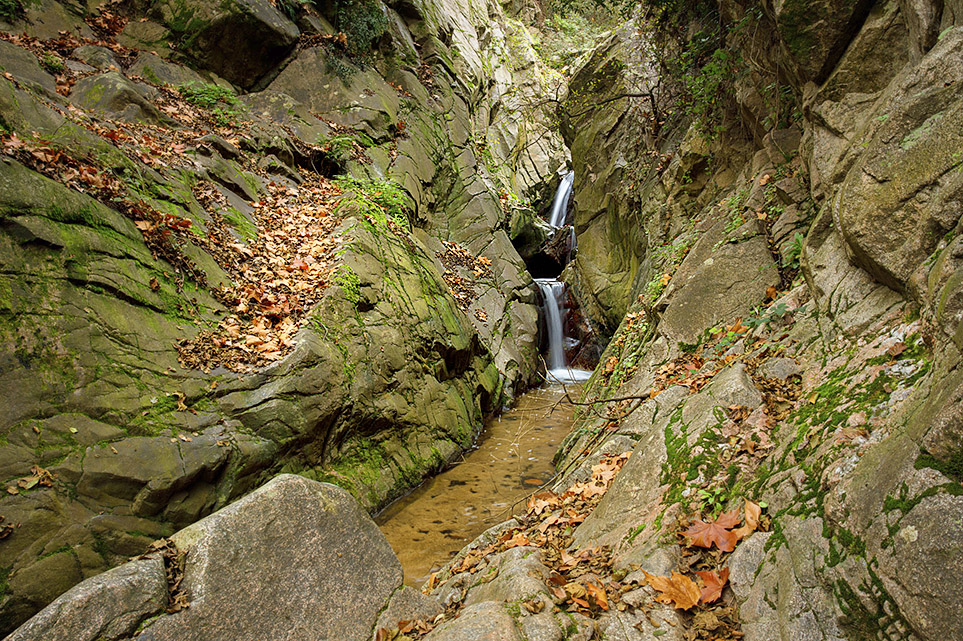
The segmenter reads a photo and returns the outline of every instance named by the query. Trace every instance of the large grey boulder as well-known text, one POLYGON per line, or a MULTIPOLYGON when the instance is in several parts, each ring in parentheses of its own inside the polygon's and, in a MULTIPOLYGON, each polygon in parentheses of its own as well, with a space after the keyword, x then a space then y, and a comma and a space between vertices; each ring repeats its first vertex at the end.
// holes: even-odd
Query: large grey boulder
MULTIPOLYGON (((16 630, 7 641, 118 639, 130 634, 139 626, 144 629, 138 637, 141 641, 208 639, 362 640, 370 637, 380 613, 402 583, 402 568, 382 533, 354 498, 340 488, 292 475, 281 475, 242 499, 170 537, 184 558, 181 588, 189 604, 178 613, 161 616, 144 625, 143 621, 168 607, 168 585, 160 557, 135 561, 79 584, 16 630)), ((404 605, 395 608, 395 617, 408 616, 404 605)))
POLYGON ((156 90, 144 84, 131 81, 118 71, 110 71, 103 74, 84 78, 77 82, 71 93, 71 100, 78 106, 127 121, 154 124, 170 124, 171 120, 159 111, 150 100, 156 95, 156 90))
POLYGON ((314 482, 295 475, 281 475, 249 496, 175 534, 172 539, 187 555, 183 585, 191 605, 185 610, 158 620, 139 637, 144 641, 206 639, 338 639, 346 641, 367 639, 389 596, 402 584, 402 568, 382 533, 354 498, 336 486, 314 482))
POLYGON ((6 641, 26 641, 32 639, 44 639, 48 641, 85 641, 97 639, 115 639, 131 635, 142 621, 163 611, 168 606, 168 589, 163 559, 159 557, 136 560, 85 581, 66 592, 8 637, 6 641))
POLYGON ((721 322, 727 323, 750 314, 753 307, 763 301, 768 287, 778 285, 780 281, 779 273, 768 247, 766 238, 756 230, 754 223, 750 222, 726 235, 719 244, 721 223, 698 241, 673 278, 665 296, 667 306, 663 314, 659 331, 670 340, 693 344, 697 342, 706 330, 721 322))
POLYGON ((154 6, 155 13, 179 41, 179 47, 204 68, 245 89, 250 89, 290 53, 300 34, 296 26, 267 0, 229 0, 217 3, 204 0, 162 0, 154 6))
POLYGON ((963 121, 963 91, 961 87, 963 56, 963 30, 954 30, 946 35, 918 66, 895 82, 882 98, 876 121, 862 133, 872 135, 871 141, 857 164, 849 172, 838 197, 833 202, 833 215, 857 264, 882 283, 905 292, 913 274, 935 249, 941 237, 955 227, 963 212, 960 203, 963 185, 960 126, 963 121))

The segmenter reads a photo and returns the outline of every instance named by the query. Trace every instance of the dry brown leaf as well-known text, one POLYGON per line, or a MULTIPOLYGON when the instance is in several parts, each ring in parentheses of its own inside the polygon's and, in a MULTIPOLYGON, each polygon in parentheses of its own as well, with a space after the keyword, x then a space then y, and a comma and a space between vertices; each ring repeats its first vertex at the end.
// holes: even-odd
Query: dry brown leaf
POLYGON ((711 548, 714 543, 723 552, 731 552, 734 548, 739 539, 737 534, 730 530, 742 520, 737 509, 728 513, 724 513, 714 521, 707 523, 698 519, 683 535, 689 539, 691 544, 700 547, 711 548))
POLYGON ((728 581, 729 573, 729 568, 727 567, 722 569, 719 573, 712 571, 697 571, 696 573, 703 581, 706 586, 702 588, 700 596, 700 603, 711 603, 717 600, 721 597, 722 591, 728 581))
POLYGON ((599 608, 603 610, 609 610, 609 605, 606 593, 603 587, 592 582, 588 582, 585 586, 586 591, 599 608))
POLYGON ((742 539, 758 529, 760 523, 761 511, 761 507, 755 503, 746 499, 744 508, 745 520, 745 524, 741 527, 737 528, 732 532, 738 537, 737 541, 742 539))
POLYGON ((655 576, 643 570, 647 584, 654 588, 659 594, 655 599, 660 602, 671 605, 679 609, 688 610, 695 606, 700 600, 701 592, 695 582, 689 577, 673 571, 671 577, 655 576))

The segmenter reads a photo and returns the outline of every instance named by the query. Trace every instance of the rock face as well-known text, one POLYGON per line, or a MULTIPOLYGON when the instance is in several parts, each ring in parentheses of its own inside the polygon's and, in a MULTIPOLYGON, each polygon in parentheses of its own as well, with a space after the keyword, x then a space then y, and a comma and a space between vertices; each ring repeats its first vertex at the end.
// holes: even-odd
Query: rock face
POLYGON ((383 535, 361 506, 347 493, 331 485, 315 483, 297 476, 282 475, 243 499, 175 534, 170 540, 187 555, 182 586, 191 604, 186 610, 155 620, 140 637, 144 639, 202 639, 227 636, 308 639, 318 638, 318 623, 331 622, 330 637, 362 641, 370 636, 380 610, 402 582, 402 568, 383 535))
MULTIPOLYGON (((952 585, 963 546, 959 361, 961 357, 959 251, 963 141, 959 140, 961 14, 947 2, 758 2, 720 1, 720 11, 737 25, 726 44, 731 54, 767 62, 732 79, 733 104, 716 139, 687 122, 668 123, 659 136, 636 128, 651 115, 652 102, 624 98, 588 106, 578 99, 590 89, 612 97, 649 88, 650 71, 636 59, 639 33, 622 33, 600 46, 573 78, 565 134, 573 149, 579 257, 568 279, 595 320, 614 335, 585 394, 588 400, 641 396, 625 416, 584 419, 559 452, 560 489, 581 478, 603 452, 635 451, 597 508, 572 534, 575 548, 612 545, 615 568, 665 575, 679 568, 678 523, 713 512, 712 492, 722 493, 718 510, 740 508, 743 497, 766 503, 771 526, 741 542, 726 563, 745 639, 940 639, 960 637, 961 599, 952 585), (765 91, 777 85, 798 103, 788 119, 780 116, 765 91)), ((602 614, 603 627, 620 615, 602 614)))
POLYGON ((314 482, 295 475, 281 475, 242 499, 171 536, 176 553, 180 581, 178 590, 187 606, 173 614, 167 614, 169 585, 164 560, 158 555, 134 561, 77 585, 7 637, 12 641, 51 639, 86 641, 127 638, 137 629, 139 640, 232 638, 339 639, 359 641, 371 638, 378 617, 391 598, 391 613, 403 619, 417 612, 431 612, 430 605, 411 599, 392 599, 401 586, 402 568, 381 532, 360 505, 348 493, 332 485, 314 482))
MULTIPOLYGON (((227 505, 280 472, 341 484, 371 511, 400 495, 471 445, 487 416, 536 379, 538 350, 535 287, 507 232, 514 207, 524 220, 567 156, 560 137, 548 127, 548 110, 527 108, 561 80, 541 65, 525 26, 505 16, 495 1, 429 2, 397 9, 369 2, 387 22, 362 64, 329 41, 331 17, 305 7, 292 20, 268 1, 142 3, 96 39, 79 6, 33 2, 11 31, 51 39, 64 30, 78 36, 68 44, 0 42, 0 109, 8 150, 0 165, 0 394, 8 399, 0 416, 1 517, 18 528, 0 541, 0 633, 7 632, 73 585, 143 552, 147 545, 227 505), (253 284, 316 269, 320 277, 298 295, 310 303, 292 311, 290 288, 274 299, 238 297, 243 264, 251 275, 251 252, 278 230, 264 203, 293 198, 304 206, 322 183, 315 222, 329 215, 329 253, 304 262, 273 263, 253 284), (282 327, 284 317, 300 318, 277 357, 242 372, 215 362, 187 364, 179 350, 223 329, 230 316, 262 316, 260 331, 282 327), (322 182, 338 174, 350 177, 339 188, 322 182), (51 71, 71 80, 59 85, 51 71)), ((247 331, 235 347, 250 354, 263 344, 263 337, 247 331)))
POLYGON ((227 2, 213 3, 202 0, 163 0, 152 3, 151 10, 168 29, 174 42, 202 67, 245 89, 250 89, 265 75, 272 71, 293 49, 300 33, 297 27, 271 3, 264 0, 231 0, 227 2))

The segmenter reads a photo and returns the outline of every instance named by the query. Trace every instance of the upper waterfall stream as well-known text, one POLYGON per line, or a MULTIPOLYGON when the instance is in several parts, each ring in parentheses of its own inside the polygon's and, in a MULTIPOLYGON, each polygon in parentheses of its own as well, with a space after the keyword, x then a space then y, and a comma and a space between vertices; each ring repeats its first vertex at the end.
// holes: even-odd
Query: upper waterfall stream
MULTIPOLYGON (((402 563, 407 584, 419 588, 429 577, 431 572, 446 563, 450 557, 488 528, 511 517, 513 509, 524 510, 526 496, 549 480, 554 473, 552 462, 556 449, 571 428, 574 407, 565 400, 562 386, 555 385, 534 390, 520 396, 514 409, 488 421, 480 438, 478 446, 453 467, 430 479, 412 493, 388 507, 376 520, 402 563)), ((568 386, 569 393, 574 397, 578 389, 568 386)))

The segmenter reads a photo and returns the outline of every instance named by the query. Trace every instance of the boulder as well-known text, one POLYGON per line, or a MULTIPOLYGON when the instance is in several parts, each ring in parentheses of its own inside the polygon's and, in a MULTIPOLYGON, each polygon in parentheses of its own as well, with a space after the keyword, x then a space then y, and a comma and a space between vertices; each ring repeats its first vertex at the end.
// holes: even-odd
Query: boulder
POLYGON ((118 500, 131 501, 134 514, 149 516, 159 512, 174 493, 189 486, 197 480, 210 480, 228 459, 231 449, 217 445, 218 436, 205 434, 188 441, 177 441, 164 437, 134 437, 109 445, 88 448, 83 461, 82 474, 77 485, 78 492, 93 497, 118 500))
MULTIPOLYGON (((345 490, 292 475, 281 475, 242 499, 170 537, 178 552, 183 554, 181 590, 189 605, 180 611, 143 621, 163 611, 168 605, 168 585, 163 562, 158 556, 137 560, 79 584, 24 624, 8 638, 15 641, 120 639, 141 628, 140 640, 262 639, 367 641, 382 610, 403 581, 401 566, 381 532, 360 505, 345 490)), ((398 616, 405 615, 415 606, 398 607, 398 616)))
POLYGON ((43 639, 47 641, 93 641, 101 639, 117 639, 130 636, 144 620, 164 611, 168 605, 168 588, 163 559, 157 556, 130 562, 76 585, 7 637, 7 641, 26 641, 43 639))
POLYGON ((0 71, 10 74, 18 79, 21 83, 40 88, 50 94, 56 94, 56 83, 53 77, 41 68, 35 55, 11 43, 4 41, 0 41, 0 71))
POLYGON ((832 0, 778 0, 774 3, 773 14, 779 34, 796 66, 801 85, 807 81, 822 81, 835 66, 850 41, 859 30, 868 12, 874 4, 872 0, 858 0, 854 2, 839 3, 832 0))
POLYGON ((963 160, 959 151, 963 145, 963 30, 955 30, 945 36, 917 67, 905 74, 888 89, 876 118, 865 133, 873 137, 858 162, 848 173, 838 196, 833 201, 833 215, 858 265, 882 283, 894 289, 907 292, 911 276, 932 253, 943 236, 955 227, 963 214, 963 174, 958 170, 963 160))
POLYGON ((178 42, 178 47, 202 67, 245 89, 251 89, 292 51, 300 33, 297 27, 267 0, 233 0, 217 3, 201 0, 162 0, 154 5, 153 10, 160 21, 164 23, 178 42))
POLYGON ((156 96, 156 90, 149 86, 131 81, 118 71, 110 71, 101 75, 89 76, 78 81, 71 91, 71 99, 77 106, 131 122, 139 122, 153 124, 171 124, 171 120, 157 109, 150 100, 156 96))
POLYGON ((718 244, 718 234, 709 233, 701 238, 682 264, 673 279, 666 295, 667 307, 663 313, 659 331, 670 340, 691 344, 697 342, 706 330, 721 322, 730 322, 739 317, 746 317, 765 297, 767 288, 780 284, 780 275, 768 247, 766 237, 749 230, 747 239, 741 228, 718 244))
POLYGON ((444 623, 426 636, 424 641, 461 641, 469 639, 476 641, 521 641, 522 637, 516 627, 513 619, 502 603, 487 602, 466 607, 458 618, 444 623))

